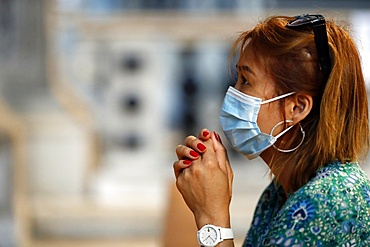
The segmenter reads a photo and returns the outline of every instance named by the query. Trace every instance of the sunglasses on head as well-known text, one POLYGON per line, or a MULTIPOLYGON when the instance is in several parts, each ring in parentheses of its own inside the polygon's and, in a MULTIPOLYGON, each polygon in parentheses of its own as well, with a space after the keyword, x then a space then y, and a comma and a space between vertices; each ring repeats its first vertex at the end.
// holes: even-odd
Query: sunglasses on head
POLYGON ((325 19, 321 14, 313 15, 306 14, 294 17, 295 19, 289 22, 286 27, 294 29, 297 29, 308 26, 312 27, 314 33, 314 37, 316 48, 318 55, 321 68, 326 80, 328 79, 331 71, 331 63, 329 49, 327 34, 326 29, 326 24, 325 19))

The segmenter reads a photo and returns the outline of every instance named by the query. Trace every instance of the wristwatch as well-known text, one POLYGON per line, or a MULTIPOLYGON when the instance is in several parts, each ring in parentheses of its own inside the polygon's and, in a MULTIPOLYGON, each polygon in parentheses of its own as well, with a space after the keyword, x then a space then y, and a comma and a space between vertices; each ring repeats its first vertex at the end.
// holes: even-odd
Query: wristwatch
POLYGON ((224 228, 217 226, 212 225, 210 224, 206 224, 198 231, 197 236, 198 242, 201 246, 206 247, 213 247, 224 240, 229 239, 234 239, 234 237, 233 232, 231 228, 224 228))

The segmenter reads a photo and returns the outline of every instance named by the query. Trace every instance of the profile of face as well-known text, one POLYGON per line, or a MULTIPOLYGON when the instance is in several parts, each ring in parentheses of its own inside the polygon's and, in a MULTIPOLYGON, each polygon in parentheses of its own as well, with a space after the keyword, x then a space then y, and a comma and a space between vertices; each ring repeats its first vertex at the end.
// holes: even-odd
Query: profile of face
MULTIPOLYGON (((283 124, 278 124, 283 122, 290 123, 287 125, 294 125, 298 123, 307 115, 310 110, 312 99, 310 96, 299 94, 295 94, 290 97, 285 97, 284 101, 278 100, 274 100, 265 104, 261 104, 257 119, 257 124, 261 132, 265 134, 271 134, 276 137, 280 133, 281 133, 288 127, 283 124), (284 115, 282 110, 282 109, 284 109, 284 115)), ((275 83, 264 63, 263 57, 259 57, 253 50, 254 49, 247 44, 240 57, 237 65, 238 73, 238 79, 234 88, 247 95, 262 99, 264 101, 274 99, 279 96, 277 92, 275 83)), ((260 155, 266 162, 272 155, 273 149, 270 147, 260 155)))
MULTIPOLYGON (((251 47, 247 46, 243 52, 243 56, 239 60, 237 65, 238 71, 238 79, 235 86, 236 89, 248 95, 260 98, 264 101, 273 98, 277 96, 275 85, 272 78, 269 75, 267 70, 263 65, 263 60, 260 58, 257 59, 251 47)), ((281 112, 280 101, 274 101, 270 103, 261 105, 260 110, 258 114, 257 123, 262 133, 269 134, 275 125, 279 122, 283 121, 284 117, 281 112)), ((273 136, 282 131, 283 126, 279 126, 280 128, 275 128, 273 136)))

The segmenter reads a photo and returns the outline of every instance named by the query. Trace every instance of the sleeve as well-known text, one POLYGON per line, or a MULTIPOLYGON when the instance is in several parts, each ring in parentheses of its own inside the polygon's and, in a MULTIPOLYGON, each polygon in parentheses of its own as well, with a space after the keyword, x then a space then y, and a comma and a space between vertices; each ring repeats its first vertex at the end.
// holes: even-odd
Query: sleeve
POLYGON ((278 210, 278 206, 276 206, 282 202, 281 198, 278 194, 275 186, 273 182, 264 190, 261 196, 256 207, 250 227, 250 228, 243 244, 243 247, 257 246, 261 246, 261 244, 268 229, 269 224, 278 210))

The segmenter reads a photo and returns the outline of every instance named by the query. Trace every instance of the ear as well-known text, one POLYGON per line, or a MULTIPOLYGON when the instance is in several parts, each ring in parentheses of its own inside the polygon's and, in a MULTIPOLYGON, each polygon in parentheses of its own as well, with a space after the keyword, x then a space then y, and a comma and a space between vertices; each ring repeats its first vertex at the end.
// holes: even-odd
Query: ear
POLYGON ((293 125, 297 124, 298 123, 304 119, 310 112, 312 108, 313 101, 312 96, 311 96, 307 94, 296 94, 292 96, 291 95, 291 100, 287 101, 286 102, 286 110, 285 108, 286 115, 286 119, 294 120, 293 121, 293 125))

